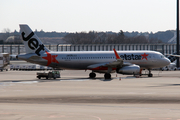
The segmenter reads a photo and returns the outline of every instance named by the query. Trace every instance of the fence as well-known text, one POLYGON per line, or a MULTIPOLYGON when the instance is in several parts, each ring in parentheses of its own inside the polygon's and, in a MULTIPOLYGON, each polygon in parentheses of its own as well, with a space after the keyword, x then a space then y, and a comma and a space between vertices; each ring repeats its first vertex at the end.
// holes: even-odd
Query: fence
MULTIPOLYGON (((48 45, 46 44, 45 46, 52 51, 112 51, 114 47, 117 51, 131 50, 149 50, 161 52, 163 54, 171 54, 175 52, 176 52, 176 44, 66 44, 48 45)), ((1 44, 0 47, 0 53, 5 53, 16 54, 14 55, 25 53, 25 49, 24 45, 5 44, 1 44)))

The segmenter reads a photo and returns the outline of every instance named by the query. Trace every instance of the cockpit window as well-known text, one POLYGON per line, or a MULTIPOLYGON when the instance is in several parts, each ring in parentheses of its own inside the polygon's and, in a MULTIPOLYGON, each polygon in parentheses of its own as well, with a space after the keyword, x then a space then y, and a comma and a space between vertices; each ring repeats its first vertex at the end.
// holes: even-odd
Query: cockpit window
POLYGON ((163 55, 161 55, 161 58, 165 58, 165 56, 163 55))

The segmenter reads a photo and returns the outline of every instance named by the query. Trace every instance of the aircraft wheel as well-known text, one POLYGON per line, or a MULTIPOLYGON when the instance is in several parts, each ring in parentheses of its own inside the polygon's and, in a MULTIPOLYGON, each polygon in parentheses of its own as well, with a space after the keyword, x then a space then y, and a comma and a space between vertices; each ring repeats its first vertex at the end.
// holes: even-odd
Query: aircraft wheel
POLYGON ((150 68, 149 71, 148 77, 153 77, 153 73, 152 75, 150 68))
POLYGON ((111 74, 109 73, 105 73, 104 78, 107 79, 111 79, 111 74))
POLYGON ((89 74, 90 79, 91 78, 95 78, 96 76, 96 74, 92 72, 92 73, 89 74))
POLYGON ((148 74, 148 77, 153 77, 153 74, 148 74))

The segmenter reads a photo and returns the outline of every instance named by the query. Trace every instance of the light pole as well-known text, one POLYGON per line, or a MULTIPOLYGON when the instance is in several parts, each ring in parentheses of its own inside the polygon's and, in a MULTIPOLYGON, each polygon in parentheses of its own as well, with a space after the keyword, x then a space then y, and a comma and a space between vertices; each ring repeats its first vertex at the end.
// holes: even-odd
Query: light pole
MULTIPOLYGON (((179 55, 179 0, 177 0, 177 55, 179 55)), ((177 57, 177 67, 179 67, 179 57, 177 57)))

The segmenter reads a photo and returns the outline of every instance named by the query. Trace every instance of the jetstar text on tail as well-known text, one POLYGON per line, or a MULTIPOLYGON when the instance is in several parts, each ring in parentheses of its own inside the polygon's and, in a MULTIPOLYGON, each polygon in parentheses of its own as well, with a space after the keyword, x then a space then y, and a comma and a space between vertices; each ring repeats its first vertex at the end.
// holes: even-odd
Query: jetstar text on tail
POLYGON ((25 34, 23 31, 21 34, 24 41, 28 41, 28 45, 31 50, 35 50, 35 53, 39 56, 40 56, 39 52, 42 50, 44 50, 44 45, 43 44, 39 44, 38 40, 34 38, 31 37, 34 35, 34 32, 32 32, 26 37, 25 38, 25 34))
POLYGON ((136 55, 132 54, 128 55, 130 54, 126 55, 128 54, 120 55, 120 57, 121 59, 126 60, 137 60, 146 59, 147 61, 147 56, 150 54, 145 54, 145 53, 141 55, 136 55))

